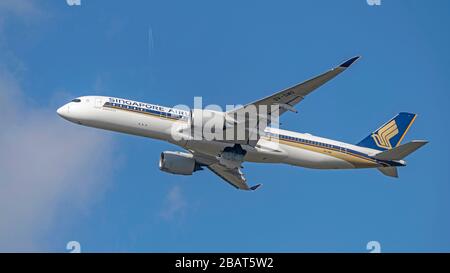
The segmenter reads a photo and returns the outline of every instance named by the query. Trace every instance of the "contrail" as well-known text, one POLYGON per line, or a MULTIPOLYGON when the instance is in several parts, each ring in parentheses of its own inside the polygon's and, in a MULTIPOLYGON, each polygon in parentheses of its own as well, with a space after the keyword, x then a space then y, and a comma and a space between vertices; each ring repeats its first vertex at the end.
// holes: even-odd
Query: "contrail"
POLYGON ((149 26, 148 31, 148 50, 149 58, 151 59, 153 54, 154 48, 154 42, 153 31, 151 26, 149 26))

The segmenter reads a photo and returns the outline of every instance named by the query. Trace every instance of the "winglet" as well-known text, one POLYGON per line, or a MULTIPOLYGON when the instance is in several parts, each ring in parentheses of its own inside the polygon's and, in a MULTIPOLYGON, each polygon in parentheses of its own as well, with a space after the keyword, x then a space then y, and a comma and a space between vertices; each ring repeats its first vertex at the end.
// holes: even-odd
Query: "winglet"
POLYGON ((339 67, 343 68, 347 68, 351 66, 354 62, 358 60, 361 56, 358 56, 354 57, 341 64, 339 67))
POLYGON ((262 184, 259 184, 255 185, 251 187, 250 186, 250 190, 254 191, 258 189, 262 184))

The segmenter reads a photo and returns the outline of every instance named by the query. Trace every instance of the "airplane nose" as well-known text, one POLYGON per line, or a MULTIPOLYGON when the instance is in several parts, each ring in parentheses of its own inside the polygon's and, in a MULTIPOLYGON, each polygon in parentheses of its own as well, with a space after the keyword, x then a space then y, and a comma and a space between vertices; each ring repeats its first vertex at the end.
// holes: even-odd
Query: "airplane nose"
POLYGON ((65 105, 57 109, 57 111, 56 111, 58 115, 64 118, 67 115, 68 111, 67 106, 65 105))

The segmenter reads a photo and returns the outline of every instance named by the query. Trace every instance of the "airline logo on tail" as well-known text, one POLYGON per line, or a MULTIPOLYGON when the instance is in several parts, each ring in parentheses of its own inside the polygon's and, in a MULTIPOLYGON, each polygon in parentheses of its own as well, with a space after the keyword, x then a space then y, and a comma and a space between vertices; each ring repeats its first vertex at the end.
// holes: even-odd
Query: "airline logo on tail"
POLYGON ((395 147, 399 146, 404 137, 413 123, 417 115, 412 113, 401 112, 393 118, 381 126, 380 128, 373 132, 356 145, 360 146, 380 150, 389 150, 395 147))
POLYGON ((376 145, 381 148, 387 149, 391 149, 392 147, 390 140, 398 134, 399 132, 397 124, 395 120, 391 120, 391 121, 381 128, 376 132, 371 135, 376 145))

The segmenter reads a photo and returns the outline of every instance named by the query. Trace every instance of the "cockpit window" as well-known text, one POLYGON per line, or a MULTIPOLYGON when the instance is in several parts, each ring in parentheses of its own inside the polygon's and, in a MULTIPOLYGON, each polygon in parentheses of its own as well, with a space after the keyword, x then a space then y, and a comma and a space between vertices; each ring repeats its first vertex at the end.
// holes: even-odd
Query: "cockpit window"
POLYGON ((73 99, 72 102, 81 102, 81 100, 79 99, 73 99))

